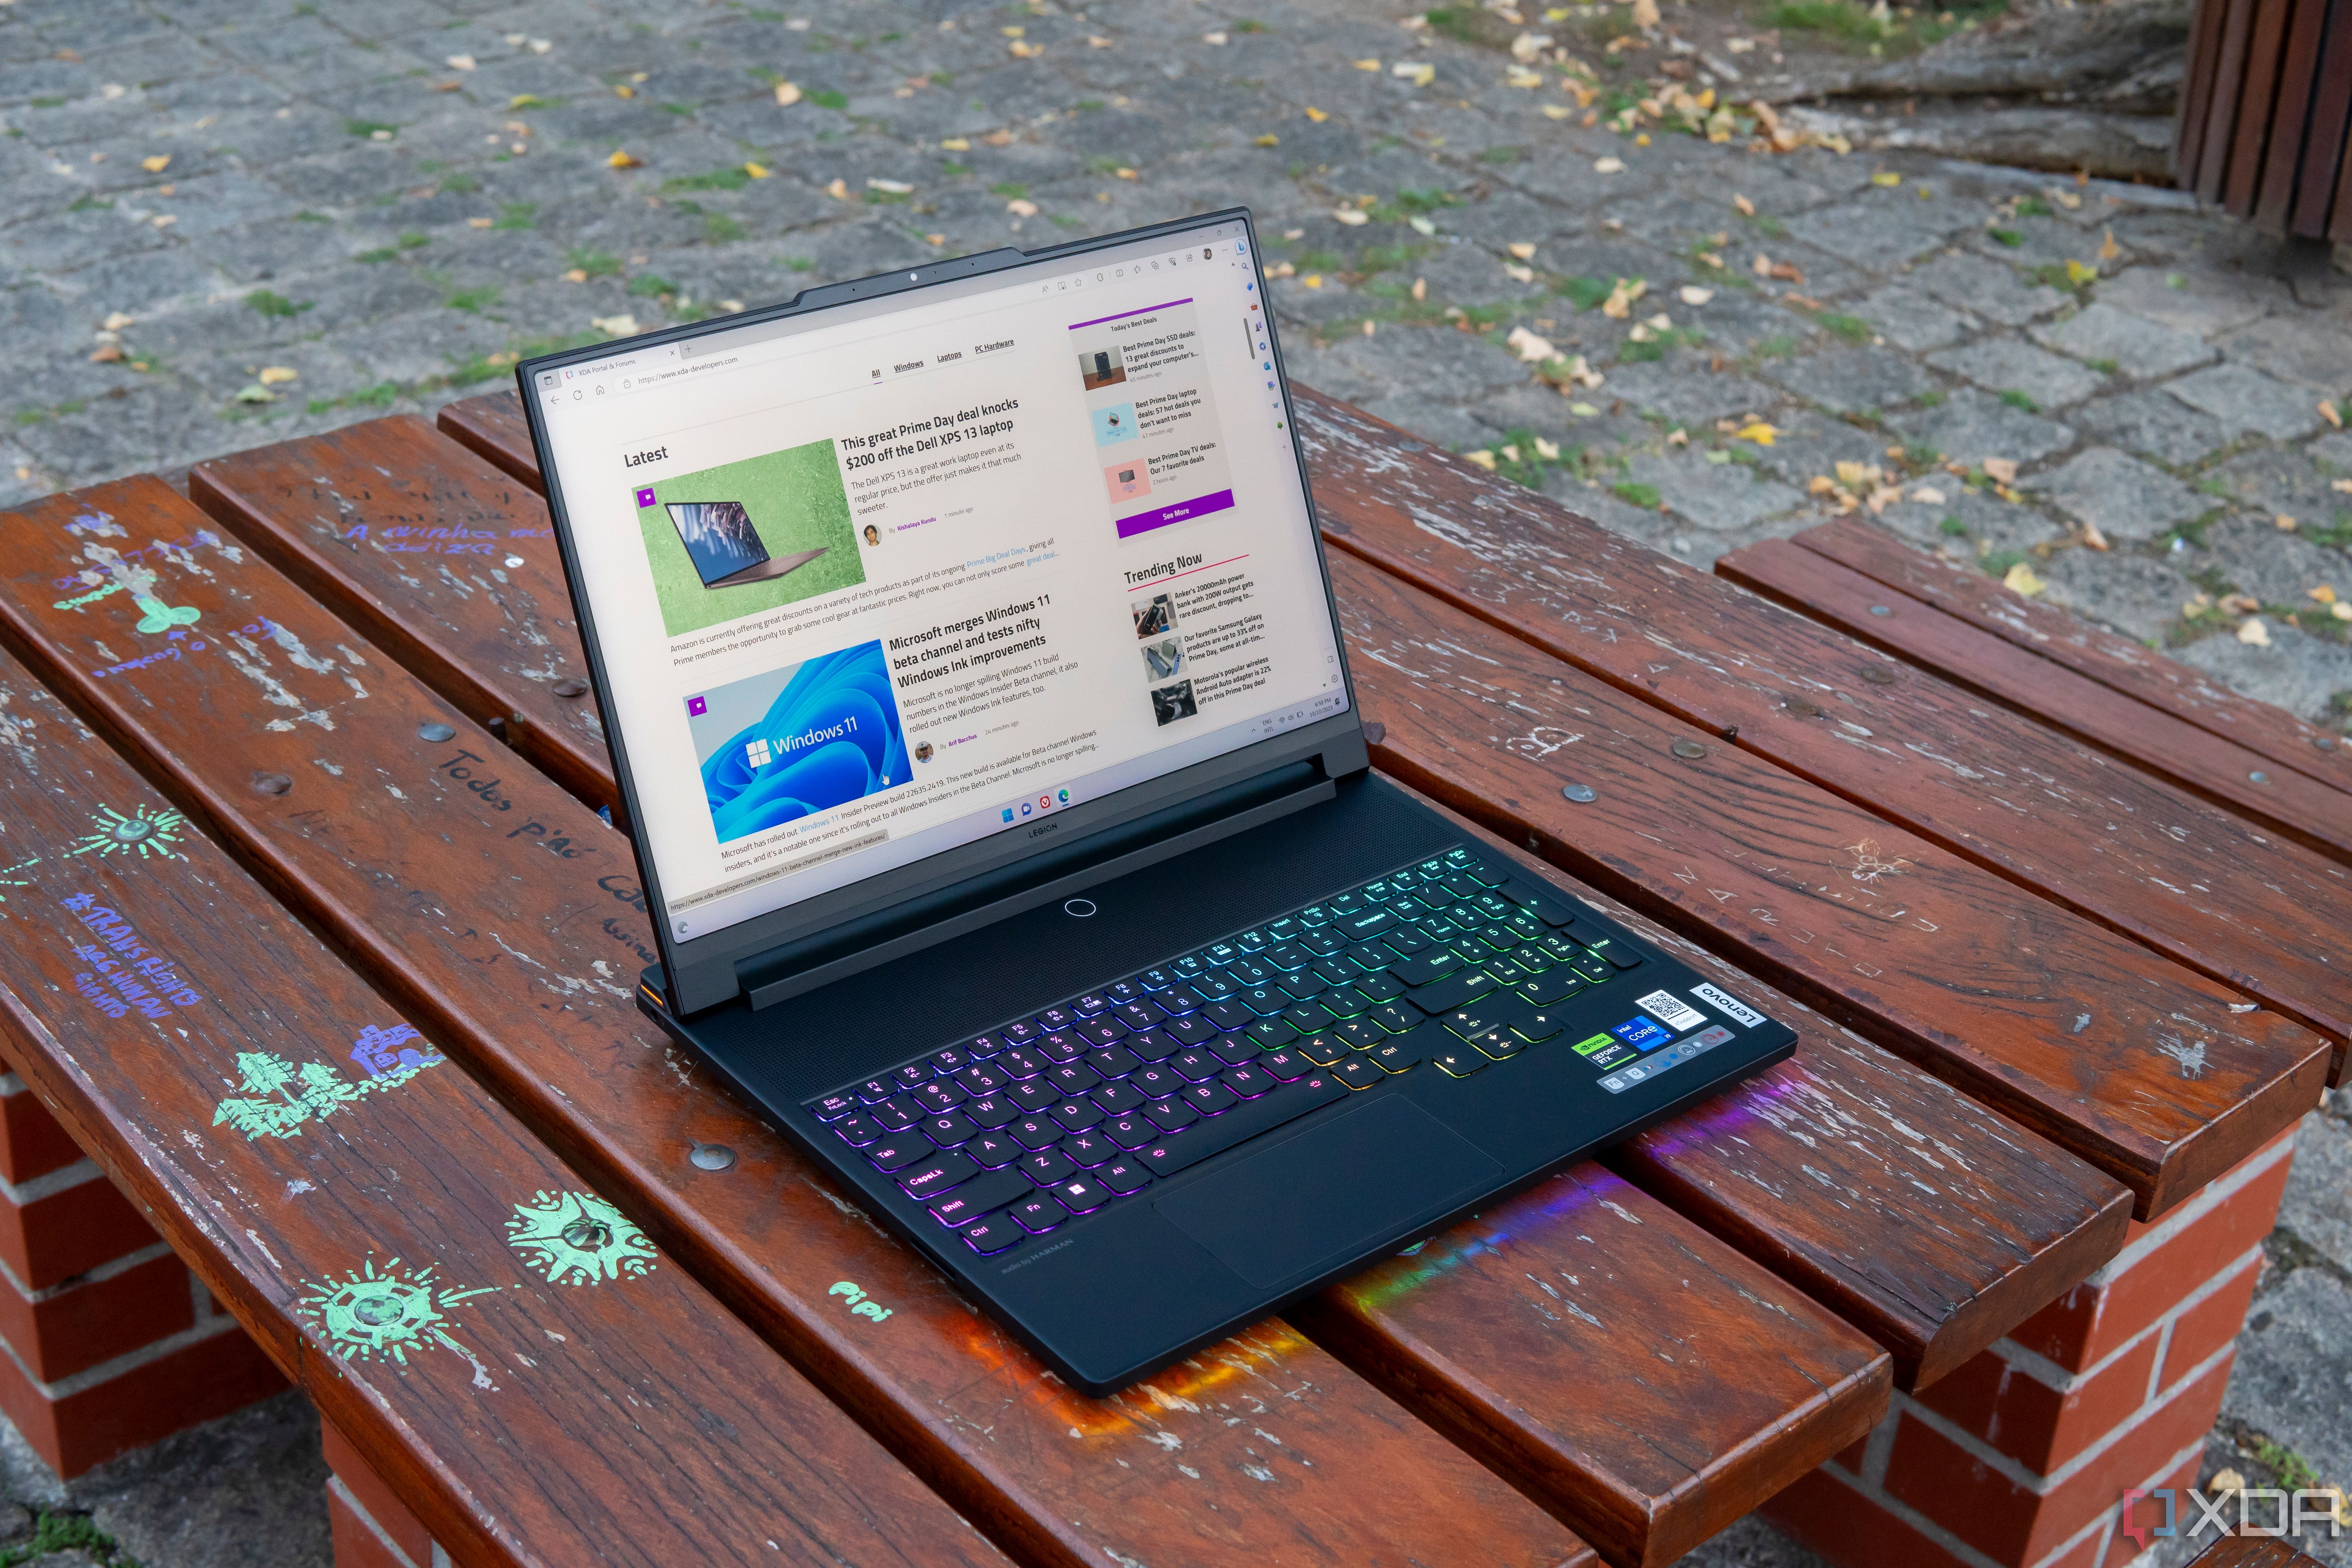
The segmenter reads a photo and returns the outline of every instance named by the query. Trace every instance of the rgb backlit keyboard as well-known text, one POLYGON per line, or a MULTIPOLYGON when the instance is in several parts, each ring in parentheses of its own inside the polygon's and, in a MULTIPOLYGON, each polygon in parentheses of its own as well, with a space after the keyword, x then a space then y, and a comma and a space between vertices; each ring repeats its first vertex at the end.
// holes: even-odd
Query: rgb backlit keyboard
MULTIPOLYGON (((980 1255, 994 1256, 1142 1193, 1155 1182, 1333 1102, 1422 1067, 1464 1079, 1559 1035, 1559 1005, 1643 960, 1587 911, 1456 848, 895 1068, 807 1103, 809 1112, 980 1255)), ((1642 1047, 1599 1036, 1575 1047, 1599 1068, 1638 1058, 1642 1047)))

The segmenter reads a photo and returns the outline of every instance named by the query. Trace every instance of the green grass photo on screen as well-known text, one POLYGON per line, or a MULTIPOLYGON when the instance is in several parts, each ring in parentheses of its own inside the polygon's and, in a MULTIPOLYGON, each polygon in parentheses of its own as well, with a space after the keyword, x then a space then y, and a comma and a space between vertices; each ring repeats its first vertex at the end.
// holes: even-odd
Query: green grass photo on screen
POLYGON ((641 530, 667 633, 674 637, 865 583, 866 575, 833 441, 826 439, 658 481, 652 487, 656 504, 638 510, 641 530), (812 552, 823 552, 781 575, 759 575, 760 563, 780 564, 812 552), (688 549, 682 527, 703 544, 701 567, 688 549), (719 585, 706 585, 708 573, 719 585))

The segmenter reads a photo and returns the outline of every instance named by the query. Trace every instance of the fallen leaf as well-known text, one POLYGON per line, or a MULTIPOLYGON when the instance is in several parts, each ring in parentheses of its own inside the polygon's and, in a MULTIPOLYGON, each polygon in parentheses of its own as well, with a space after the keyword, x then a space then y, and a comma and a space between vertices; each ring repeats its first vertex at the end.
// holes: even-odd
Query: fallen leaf
POLYGON ((1619 320, 1629 320, 1632 304, 1646 291, 1646 279, 1628 279, 1621 277, 1615 279, 1612 291, 1602 307, 1604 316, 1619 320))
POLYGON ((233 400, 244 404, 255 405, 274 403, 278 400, 277 395, 257 383, 245 387, 234 395, 233 400))
POLYGON ((1733 205, 1744 216, 1755 216, 1756 208, 1751 200, 1739 194, 1735 194, 1733 197, 1733 205))
POLYGON ((941 140, 939 145, 943 151, 961 153, 970 150, 970 141, 961 137, 953 137, 941 140))
POLYGON ((1643 324, 1654 331, 1666 331, 1672 330, 1673 324, 1667 313, 1661 311, 1653 317, 1646 320, 1643 324))
POLYGON ((1021 41, 1015 41, 1009 45, 1009 52, 1016 58, 1033 58, 1042 57, 1045 51, 1043 47, 1021 41))
POLYGON ((1921 504, 1938 505, 1945 503, 1947 497, 1946 492, 1937 487, 1922 485, 1911 492, 1911 500, 1921 504))
POLYGON ((868 177, 866 182, 866 188, 888 195, 908 195, 912 193, 915 187, 904 182, 874 177, 868 177))
POLYGON ((2317 411, 2326 421, 2334 427, 2342 428, 2344 423, 2342 415, 2336 404, 2332 400, 2322 399, 2316 405, 2317 411))
POLYGON ((772 170, 756 162, 747 162, 742 166, 744 173, 752 180, 762 180, 772 177, 772 170))
POLYGON ((494 219, 484 216, 478 216, 467 219, 469 226, 479 229, 488 229, 493 226, 494 219))
POLYGON ((1540 112, 1547 118, 1557 121, 1567 119, 1573 110, 1565 106, 1551 104, 1541 105, 1540 112))
POLYGON ((299 374, 295 368, 284 366, 265 366, 259 371, 257 378, 263 385, 274 385, 297 380, 299 374))
POLYGON ((533 38, 529 41, 528 47, 532 53, 543 55, 551 51, 552 45, 551 40, 541 38, 533 38))
POLYGON ((2003 579, 2003 586, 2023 596, 2034 596, 2043 592, 2047 584, 2036 576, 2025 563, 2020 562, 2011 566, 2003 579))
POLYGON ((2238 628, 2237 640, 2245 645, 2263 647, 2272 647, 2272 641, 2266 623, 2259 616, 2252 616, 2238 628))
POLYGON ((1659 26, 1661 16, 1655 0, 1634 0, 1632 17, 1636 26, 1645 30, 1654 28, 1659 26))
POLYGON ((1557 352, 1552 342, 1522 326, 1514 328, 1507 339, 1506 346, 1515 351, 1523 363, 1542 363, 1557 357, 1557 352))
POLYGON ((1865 464, 1846 460, 1838 460, 1833 467, 1842 486, 1858 490, 1883 479, 1883 469, 1876 464, 1865 464))
POLYGON ((1313 122, 1319 123, 1323 122, 1330 117, 1328 113, 1314 106, 1307 106, 1304 110, 1307 117, 1313 122))
POLYGON ((1538 457, 1545 461, 1558 461, 1560 456, 1560 448, 1557 444, 1538 436, 1534 442, 1538 457))
POLYGON ((637 333, 638 325, 632 314, 624 313, 612 316, 592 319, 592 326, 611 336, 623 337, 637 333))
POLYGON ((110 313, 101 324, 103 329, 110 331, 119 331, 135 323, 137 318, 123 312, 117 311, 110 313))
POLYGON ((1300 280, 1306 288, 1319 289, 1322 286, 1323 279, 1320 273, 1308 273, 1300 280))
POLYGON ((1230 41, 1227 33, 1219 31, 1203 34, 1202 42, 1213 46, 1224 46, 1230 41))
POLYGON ((1505 444, 1499 450, 1500 455, 1504 460, 1515 463, 1521 461, 1520 449, 1514 444, 1505 444))
POLYGON ((1274 147, 1279 145, 1279 137, 1272 133, 1259 135, 1254 139, 1254 145, 1260 147, 1274 147))
POLYGON ((1397 78, 1411 79, 1416 87, 1426 87, 1434 79, 1435 67, 1427 63, 1402 62, 1391 68, 1391 75, 1397 78))
POLYGON ((1006 26, 1000 28, 1002 35, 1010 38, 1018 39, 1025 37, 1025 28, 1019 26, 1006 26))
MULTIPOLYGON (((775 100, 779 106, 791 106, 802 100, 803 93, 797 84, 788 80, 776 82, 773 91, 775 100)), ((969 145, 959 142, 959 149, 969 145)))
POLYGON ((150 174, 162 173, 172 163, 172 154, 157 154, 142 159, 142 168, 150 174))
POLYGON ((1899 186, 1902 182, 1902 176, 1897 173, 1883 171, 1871 175, 1871 182, 1874 185, 1889 188, 1899 186))
POLYGON ((1089 35, 1087 41, 1089 47, 1096 48, 1110 48, 1115 47, 1115 41, 1108 37, 1097 35, 1089 35))
POLYGON ((1622 172, 1626 164, 1614 155, 1601 157, 1594 162, 1593 167, 1596 172, 1606 174, 1622 172))
POLYGON ((2290 514, 2281 513, 2274 517, 2275 527, 2284 531, 2295 531, 2298 527, 2298 520, 2290 514))
POLYGON ((1678 291, 1679 297, 1684 303, 1695 307, 1706 305, 1714 296, 1714 290, 1695 285, 1685 285, 1678 291))
POLYGON ((2333 490, 2341 493, 2352 494, 2352 479, 2333 480, 2331 487, 2333 490))
POLYGON ((1512 242, 1506 247, 1508 252, 1515 258, 1522 261, 1531 260, 1537 251, 1537 245, 1529 242, 1512 242))
POLYGON ((1688 447, 1688 433, 1685 428, 1677 427, 1669 433, 1666 438, 1666 444, 1671 447, 1688 447))
POLYGON ((1011 144, 1014 138, 1010 129, 1001 128, 983 136, 982 141, 989 145, 1001 147, 1011 144))
POLYGON ((853 199, 846 184, 845 178, 837 176, 824 187, 827 195, 837 200, 848 201, 853 199))
POLYGON ((2104 262, 2115 261, 2121 256, 2121 247, 2116 240, 2111 226, 2105 231, 2105 237, 2098 253, 2098 259, 2104 262))
POLYGON ((1546 79, 1540 72, 1514 66, 1507 70, 1505 80, 1507 85, 1514 89, 1529 89, 1541 87, 1546 79))
POLYGON ((1040 209, 1035 202, 1022 198, 1017 198, 1008 201, 1006 210, 1016 216, 1024 217, 1035 216, 1040 209))
POLYGON ((1426 300, 1427 287, 1425 278, 1416 278, 1411 290, 1412 298, 1418 302, 1426 300))
POLYGON ((1777 437, 1777 428, 1769 423, 1755 421, 1735 432, 1736 437, 1750 441, 1760 446, 1769 447, 1775 445, 1777 437))
POLYGON ((2219 607, 2226 614, 2240 616, 2251 615, 2261 609, 2261 601, 2253 595, 2234 592, 2222 596, 2219 602, 2219 607))
POLYGON ((588 276, 584 269, 574 268, 564 272, 562 276, 564 281, 574 283, 585 283, 588 276))
POLYGON ((1362 58, 1353 62, 1354 68, 1361 71, 1379 72, 1381 63, 1376 58, 1362 58))
POLYGON ((1515 280, 1523 284, 1532 283, 1535 279, 1534 270, 1530 268, 1513 263, 1505 263, 1503 268, 1507 275, 1515 280))
POLYGON ((1596 406, 1587 402, 1571 402, 1569 406, 1570 413, 1579 417, 1589 418, 1598 416, 1600 412, 1596 406))
POLYGON ((1751 264, 1751 269, 1758 277, 1769 277, 1772 271, 1773 264, 1766 254, 1760 252, 1756 255, 1751 264))
POLYGON ((2111 550, 2111 545, 2095 523, 2086 523, 2084 527, 2084 542, 2088 547, 2104 552, 2111 550))
POLYGON ((1335 210, 1331 215, 1336 221, 1349 226, 1361 226, 1369 221, 1368 215, 1360 210, 1351 208, 1340 208, 1335 210))
POLYGON ((1838 488, 1835 482, 1827 476, 1814 475, 1808 483, 1808 493, 1814 495, 1825 494, 1833 491, 1838 488))
POLYGON ((1374 321, 1368 318, 1361 323, 1361 332, 1363 336, 1370 337, 1375 335, 1376 324, 1374 321))
POLYGON ((2336 619, 2352 622, 2352 601, 2339 601, 2329 606, 2330 614, 2336 619))
POLYGON ((474 57, 468 54, 456 54, 446 58, 446 64, 453 68, 463 71, 476 70, 478 63, 474 57))
POLYGON ((1287 260, 1283 260, 1267 268, 1265 275, 1269 280, 1292 277, 1296 275, 1295 264, 1287 260))
POLYGON ((2080 262, 2070 258, 2065 262, 2065 270, 2070 283, 2080 286, 2095 280, 2099 275, 2095 266, 2080 262))
POLYGON ((2014 460, 1994 458, 1982 458, 1979 465, 1988 476, 2003 485, 2013 485, 2017 477, 2018 465, 2014 460))
POLYGON ((2337 601, 2337 597, 2331 584, 2323 584, 2306 590, 2307 596, 2324 605, 2332 605, 2337 601))
POLYGON ((1493 451, 1486 449, 1478 449, 1463 454, 1466 460, 1489 472, 1494 471, 1496 466, 1496 457, 1493 451))
POLYGON ((617 170, 632 169, 643 166, 643 161, 624 150, 615 150, 606 161, 609 167, 617 170))
POLYGON ((123 359, 123 353, 118 344, 111 342, 102 344, 87 357, 93 363, 117 363, 123 359))
MULTIPOLYGON (((615 95, 625 100, 632 100, 635 95, 634 88, 627 84, 614 84, 614 90, 615 95)), ((445 84, 436 84, 435 90, 457 90, 459 83, 452 81, 445 84)), ((779 84, 779 95, 784 84, 779 84)))
POLYGON ((1434 237, 1436 230, 1434 222, 1424 216, 1416 215, 1408 218, 1408 226, 1416 232, 1425 237, 1434 237))

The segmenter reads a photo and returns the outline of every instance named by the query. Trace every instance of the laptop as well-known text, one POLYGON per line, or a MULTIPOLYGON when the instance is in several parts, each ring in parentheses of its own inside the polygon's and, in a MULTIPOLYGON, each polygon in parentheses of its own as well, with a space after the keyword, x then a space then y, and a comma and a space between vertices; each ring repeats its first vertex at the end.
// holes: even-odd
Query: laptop
POLYGON ((639 1006, 826 1173, 838 1190, 943 1272, 1073 1387, 1107 1394, 1790 1054, 1794 1033, 1682 961, 1544 882, 1370 770, 1249 213, 1241 208, 1032 252, 999 250, 807 290, 786 304, 530 361, 519 373, 660 952, 637 989, 639 1006), (648 521, 648 496, 666 485, 747 499, 695 524, 738 542, 768 505, 835 554, 822 569, 706 600, 669 554, 688 530, 648 521))
POLYGON ((711 589, 780 577, 826 553, 823 547, 772 560, 744 505, 739 501, 667 503, 666 510, 705 589, 711 589))

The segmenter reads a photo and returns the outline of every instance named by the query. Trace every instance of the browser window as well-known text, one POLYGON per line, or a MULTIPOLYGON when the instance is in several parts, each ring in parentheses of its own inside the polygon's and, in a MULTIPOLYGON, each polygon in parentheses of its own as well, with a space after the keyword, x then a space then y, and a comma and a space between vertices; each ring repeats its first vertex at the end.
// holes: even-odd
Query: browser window
POLYGON ((1233 222, 1076 258, 1046 259, 924 291, 840 306, 540 374, 534 389, 603 656, 611 713, 629 745, 643 846, 656 866, 673 935, 697 938, 870 876, 1039 819, 1345 709, 1341 664, 1244 227, 1233 222))

